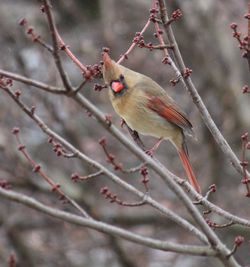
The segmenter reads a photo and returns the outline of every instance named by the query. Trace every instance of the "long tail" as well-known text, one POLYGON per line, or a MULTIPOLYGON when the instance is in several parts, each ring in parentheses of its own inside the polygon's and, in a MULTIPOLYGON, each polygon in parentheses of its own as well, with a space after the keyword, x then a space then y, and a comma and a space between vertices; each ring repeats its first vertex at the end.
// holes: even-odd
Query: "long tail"
POLYGON ((190 162, 188 156, 187 150, 184 143, 184 145, 182 147, 178 152, 184 168, 188 177, 190 183, 198 193, 201 193, 201 189, 199 184, 194 173, 190 162))

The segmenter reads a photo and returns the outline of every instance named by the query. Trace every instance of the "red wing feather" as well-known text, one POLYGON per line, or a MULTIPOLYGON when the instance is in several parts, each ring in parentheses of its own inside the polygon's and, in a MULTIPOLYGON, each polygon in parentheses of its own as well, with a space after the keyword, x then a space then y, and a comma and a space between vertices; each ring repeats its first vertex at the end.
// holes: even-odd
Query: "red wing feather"
POLYGON ((164 118, 168 121, 182 128, 183 129, 192 129, 192 125, 188 119, 186 118, 184 114, 177 110, 178 108, 173 104, 167 105, 158 97, 149 98, 148 107, 164 118))

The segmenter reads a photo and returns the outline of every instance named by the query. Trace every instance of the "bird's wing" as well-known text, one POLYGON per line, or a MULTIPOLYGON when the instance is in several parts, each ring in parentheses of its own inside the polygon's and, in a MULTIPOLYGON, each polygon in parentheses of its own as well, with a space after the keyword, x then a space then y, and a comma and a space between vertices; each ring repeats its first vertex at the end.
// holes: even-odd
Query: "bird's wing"
POLYGON ((154 111, 159 115, 164 118, 169 122, 174 124, 178 126, 188 133, 192 135, 192 126, 191 122, 187 119, 185 115, 180 109, 174 102, 172 99, 169 99, 169 104, 165 104, 163 100, 160 97, 156 96, 149 96, 148 99, 148 108, 149 108, 154 111))

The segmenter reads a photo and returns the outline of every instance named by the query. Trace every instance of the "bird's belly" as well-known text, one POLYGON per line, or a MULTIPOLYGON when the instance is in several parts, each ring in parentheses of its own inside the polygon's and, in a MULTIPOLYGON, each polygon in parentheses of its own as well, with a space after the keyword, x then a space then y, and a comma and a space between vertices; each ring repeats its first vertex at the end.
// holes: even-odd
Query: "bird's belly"
POLYGON ((127 113, 123 114, 123 118, 131 129, 135 130, 139 133, 145 135, 152 136, 158 138, 163 138, 167 139, 170 138, 175 135, 176 127, 165 119, 163 118, 153 111, 151 111, 147 110, 146 113, 143 109, 141 110, 137 110, 137 112, 136 113, 128 111, 127 113))
POLYGON ((114 99, 112 94, 110 94, 111 99, 113 107, 118 114, 124 119, 130 128, 136 131, 141 134, 155 137, 157 138, 174 139, 176 135, 176 130, 177 126, 169 122, 164 118, 159 115, 154 111, 149 109, 145 104, 145 97, 140 95, 139 91, 136 96, 133 96, 133 99, 128 99, 132 96, 126 95, 122 97, 114 99))

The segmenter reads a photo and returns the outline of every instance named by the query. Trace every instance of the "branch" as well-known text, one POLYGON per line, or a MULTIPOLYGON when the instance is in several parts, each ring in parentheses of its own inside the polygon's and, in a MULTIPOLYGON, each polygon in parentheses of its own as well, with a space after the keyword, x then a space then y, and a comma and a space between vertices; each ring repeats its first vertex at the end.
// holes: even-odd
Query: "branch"
MULTIPOLYGON (((148 196, 145 198, 145 202, 160 211, 171 219, 175 221, 189 231, 192 229, 192 233, 196 235, 200 240, 207 244, 208 242, 218 252, 218 256, 225 266, 235 267, 239 266, 233 256, 227 257, 230 253, 229 249, 224 245, 213 231, 207 224, 205 220, 183 190, 176 184, 174 180, 176 177, 169 171, 146 154, 133 144, 121 133, 112 125, 108 123, 104 115, 90 102, 78 93, 72 97, 77 97, 76 99, 82 100, 81 104, 87 103, 89 106, 88 110, 94 111, 97 119, 108 129, 113 129, 113 133, 119 134, 121 138, 120 140, 139 158, 146 163, 165 181, 169 188, 173 190, 179 198, 205 234, 205 236, 196 228, 170 210, 160 204, 148 196)), ((55 138, 64 145, 67 149, 72 151, 75 155, 101 170, 116 183, 143 199, 144 194, 122 180, 99 163, 87 157, 62 138, 56 134, 52 135, 53 132, 32 112, 25 108, 15 96, 8 88, 4 88, 17 104, 21 106, 24 112, 30 116, 41 128, 44 132, 55 138)))
POLYGON ((55 183, 42 169, 41 165, 37 164, 31 157, 26 148, 24 144, 21 142, 19 134, 19 128, 14 128, 11 132, 15 135, 18 145, 19 145, 18 149, 23 155, 27 160, 29 163, 33 168, 33 172, 37 173, 51 186, 52 192, 57 192, 60 197, 60 199, 69 203, 80 212, 83 216, 87 218, 91 218, 89 214, 77 203, 63 191, 60 187, 60 185, 55 183))
POLYGON ((170 173, 167 169, 161 166, 155 161, 147 156, 140 150, 136 147, 131 145, 131 142, 128 142, 126 138, 120 133, 109 123, 108 124, 105 117, 97 108, 93 113, 95 106, 86 99, 79 94, 72 96, 72 98, 79 102, 83 107, 88 109, 92 114, 94 114, 98 121, 107 129, 118 139, 125 145, 129 146, 128 148, 143 161, 147 162, 150 167, 164 180, 171 190, 175 193, 185 206, 196 222, 200 227, 207 237, 211 246, 218 251, 220 259, 229 266, 238 266, 233 257, 226 259, 225 255, 228 255, 228 250, 220 241, 213 231, 208 226, 196 207, 194 206, 189 198, 173 180, 174 178, 176 182, 176 177, 170 173))
MULTIPOLYGON (((191 195, 193 197, 196 199, 202 200, 202 205, 203 205, 211 210, 227 219, 231 220, 235 223, 245 226, 250 227, 250 221, 239 217, 234 215, 215 205, 204 198, 201 198, 199 194, 193 190, 192 191, 192 187, 188 186, 190 185, 186 182, 182 184, 191 195)), ((33 79, 28 78, 24 76, 11 72, 0 69, 0 75, 10 78, 14 80, 36 88, 38 88, 44 91, 54 94, 66 94, 66 91, 58 87, 55 87, 38 81, 33 79)), ((83 96, 76 97, 76 99, 78 99, 79 104, 85 107, 89 107, 89 102, 86 103, 82 100, 86 100, 83 96)), ((178 180, 178 177, 174 177, 176 181, 182 183, 182 181, 178 180)), ((117 131, 119 131, 118 128, 117 131)), ((94 113, 95 115, 95 110, 94 113)), ((119 140, 119 135, 118 138, 119 140)))
MULTIPOLYGON (((87 67, 79 61, 77 57, 73 54, 69 48, 65 43, 59 34, 56 28, 55 27, 55 32, 57 40, 59 43, 61 50, 65 51, 65 52, 68 56, 80 69, 84 75, 85 77, 89 75, 87 67)), ((86 77, 85 82, 88 80, 86 77)))
POLYGON ((228 220, 233 222, 233 223, 248 227, 250 227, 250 220, 244 219, 232 214, 209 201, 208 201, 206 197, 201 197, 195 190, 191 190, 192 188, 190 184, 186 182, 185 181, 182 185, 189 193, 193 198, 197 199, 200 204, 219 215, 228 220))
MULTIPOLYGON (((148 165, 150 161, 150 167, 164 179, 168 185, 168 178, 173 184, 173 180, 181 184, 183 183, 183 180, 179 178, 167 170, 165 167, 161 166, 161 167, 153 160, 144 153, 137 147, 126 138, 116 127, 109 123, 107 125, 107 121, 103 113, 94 105, 87 99, 83 96, 78 93, 71 96, 75 101, 79 103, 82 107, 88 110, 95 116, 102 126, 103 126, 115 137, 128 149, 140 159, 148 165)), ((147 198, 147 202, 152 206, 161 211, 164 215, 169 216, 169 211, 172 217, 173 212, 168 210, 166 211, 165 206, 163 210, 157 202, 150 198, 147 198)), ((189 225, 188 229, 205 242, 204 236, 195 228, 191 225, 189 225)), ((112 180, 121 185, 125 182, 118 179, 120 178, 116 176, 108 171, 107 174, 112 180)), ((186 229, 187 225, 184 226, 183 223, 182 218, 176 218, 176 214, 174 214, 173 220, 186 229)), ((89 162, 92 166, 96 166, 95 164, 96 162, 88 158, 84 155, 80 154, 80 158, 89 162)), ((141 192, 134 192, 135 187, 131 190, 131 185, 127 185, 130 187, 126 189, 141 197, 145 195, 141 192)), ((197 211, 201 223, 207 226, 205 221, 197 211)), ((64 140, 59 139, 62 137, 57 136, 59 137, 58 141, 62 140, 62 144, 65 145, 64 140)), ((190 187, 189 191, 195 194, 194 190, 190 187)), ((188 198, 189 203, 188 205, 194 206, 193 205, 188 198)), ((69 143, 69 147, 65 146, 70 150, 71 145, 69 143)), ((102 170, 103 170, 103 166, 100 165, 102 170)), ((212 231, 208 226, 209 230, 207 231, 212 231)), ((241 219, 237 221, 242 222, 241 219)), ((184 195, 185 193, 181 191, 184 195)), ((226 251, 228 256, 228 251, 226 251)), ((231 266, 236 266, 235 264, 231 266)), ((185 206, 186 204, 184 200, 185 206)), ((193 215, 193 211, 191 214, 193 215)), ((173 185, 176 186, 176 184, 173 185)))
MULTIPOLYGON (((247 47, 248 49, 247 56, 248 66, 250 71, 250 18, 248 18, 247 23, 247 29, 248 43, 247 47)), ((250 1, 248 1, 248 15, 250 15, 250 1)))
MULTIPOLYGON (((182 76, 180 79, 185 89, 188 91, 192 98, 194 103, 198 109, 204 122, 210 131, 218 145, 223 152, 230 161, 237 171, 242 175, 243 171, 239 160, 217 127, 208 111, 192 81, 190 75, 184 79, 182 76)), ((159 0, 160 13, 161 19, 163 23, 164 29, 171 44, 173 46, 171 50, 174 54, 176 61, 181 73, 185 73, 186 67, 181 54, 173 32, 171 25, 167 24, 169 19, 167 14, 164 0, 159 0)), ((250 176, 249 172, 248 174, 249 178, 250 176)))
MULTIPOLYGON (((149 196, 145 197, 145 194, 126 182, 121 179, 116 175, 106 168, 101 164, 84 154, 52 130, 31 110, 23 104, 9 88, 0 84, 0 87, 4 89, 7 93, 24 112, 38 125, 45 134, 61 143, 66 149, 72 152, 75 156, 101 171, 116 183, 125 189, 129 191, 141 199, 145 198, 146 203, 155 208, 170 219, 174 221, 185 229, 198 237, 202 242, 207 243, 206 237, 195 227, 190 223, 179 216, 174 212, 170 210, 164 206, 160 204, 149 196)), ((113 126, 109 126, 114 128, 121 136, 121 140, 126 141, 130 147, 135 149, 146 161, 147 158, 156 164, 155 162, 138 148, 120 132, 113 126)), ((105 116, 91 103, 91 107, 97 110, 98 114, 100 114, 106 124, 105 116)), ((176 187, 180 190, 179 186, 172 181, 176 187)), ((88 101, 88 100, 82 97, 81 99, 88 101)), ((192 206, 194 204, 189 200, 192 206)), ((78 96, 78 94, 74 96, 78 96)), ((185 196, 183 191, 182 191, 185 196)))
MULTIPOLYGON (((178 177, 175 177, 175 180, 181 184, 186 190, 194 199, 197 199, 202 202, 200 203, 204 206, 210 209, 214 212, 229 220, 231 220, 235 223, 244 226, 250 227, 250 221, 246 219, 236 216, 212 203, 205 198, 201 198, 201 197, 198 193, 193 190, 191 186, 190 187, 188 183, 184 183, 179 179, 178 181, 178 177)), ((23 83, 43 90, 49 92, 53 94, 65 94, 65 90, 42 83, 32 79, 27 78, 24 76, 19 75, 14 73, 5 71, 0 69, 0 75, 3 75, 12 79, 23 83)))
MULTIPOLYGON (((128 54, 136 47, 137 43, 138 42, 133 42, 132 44, 125 53, 121 56, 117 62, 119 65, 123 60, 128 58, 128 54)), ((142 35, 146 30, 150 24, 150 23, 151 22, 149 18, 148 20, 143 28, 139 33, 139 35, 142 35)))
POLYGON ((44 5, 44 10, 47 16, 49 27, 51 34, 53 45, 53 54, 54 60, 56 65, 62 81, 64 86, 67 91, 72 91, 72 87, 69 80, 67 75, 62 65, 61 59, 59 53, 59 48, 57 40, 56 31, 57 33, 53 15, 51 11, 51 4, 49 0, 45 0, 43 1, 44 5))
POLYGON ((59 94, 61 95, 66 93, 66 91, 57 87, 52 86, 43 83, 26 77, 12 72, 10 72, 0 69, 0 76, 2 76, 10 78, 14 80, 25 84, 31 86, 41 89, 44 91, 55 94, 59 94))
MULTIPOLYGON (((212 203, 205 198, 204 197, 202 198, 198 193, 194 191, 190 185, 186 182, 183 183, 183 180, 179 179, 175 175, 175 180, 183 186, 186 190, 194 199, 197 199, 202 202, 200 203, 204 206, 216 213, 229 220, 231 220, 235 223, 244 226, 250 227, 250 221, 246 219, 242 218, 239 217, 223 209, 212 203)), ((27 78, 24 76, 19 75, 14 73, 5 71, 0 69, 0 75, 3 75, 12 79, 23 83, 43 90, 49 92, 53 94, 65 94, 66 92, 65 90, 42 83, 32 79, 27 78)))
POLYGON ((155 249, 172 252, 186 254, 204 256, 216 256, 217 254, 215 251, 208 247, 204 246, 196 246, 180 244, 172 243, 173 242, 162 241, 155 239, 142 236, 105 223, 94 220, 87 219, 82 217, 47 206, 36 200, 23 194, 12 191, 6 190, 0 187, 0 195, 5 198, 22 204, 31 208, 39 211, 56 218, 60 219, 69 223, 81 226, 86 227, 99 231, 103 233, 120 237, 129 241, 149 247, 155 249))

